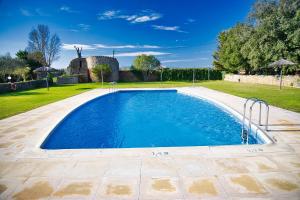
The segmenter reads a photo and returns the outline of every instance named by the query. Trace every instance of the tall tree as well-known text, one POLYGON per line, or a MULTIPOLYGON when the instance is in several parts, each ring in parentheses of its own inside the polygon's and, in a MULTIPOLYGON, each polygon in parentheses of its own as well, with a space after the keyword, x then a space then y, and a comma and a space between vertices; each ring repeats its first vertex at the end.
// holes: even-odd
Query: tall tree
POLYGON ((43 56, 43 64, 50 67, 53 61, 57 60, 59 58, 59 54, 61 46, 61 41, 57 34, 51 35, 48 26, 44 25, 38 25, 37 27, 32 29, 32 30, 29 34, 29 38, 27 50, 31 53, 36 52, 40 52, 43 56))
MULTIPOLYGON (((281 58, 285 58, 299 64, 300 62, 300 0, 257 0, 254 4, 249 14, 249 19, 242 28, 238 25, 226 31, 219 34, 219 42, 218 49, 214 55, 214 63, 215 67, 222 67, 228 71, 236 72, 238 68, 243 68, 248 67, 249 71, 258 72, 268 66, 268 64, 281 58), (245 60, 248 64, 244 64, 245 60)), ((289 68, 296 68, 293 66, 289 68)))
POLYGON ((31 72, 37 68, 43 66, 43 56, 41 52, 38 52, 28 53, 28 51, 24 50, 19 50, 16 54, 17 58, 24 61, 30 68, 31 72))
POLYGON ((248 25, 244 24, 239 24, 234 27, 228 30, 221 33, 220 34, 218 38, 219 42, 218 49, 214 54, 215 61, 214 64, 216 68, 222 68, 228 71, 233 73, 238 72, 238 71, 243 69, 244 70, 248 73, 250 70, 250 66, 247 59, 242 55, 241 50, 246 41, 249 39, 251 33, 252 27, 248 25))
POLYGON ((24 61, 17 58, 12 58, 8 52, 6 55, 0 55, 0 82, 6 82, 6 76, 11 75, 13 75, 15 70, 18 68, 24 67, 25 66, 25 62, 24 61))
POLYGON ((144 79, 147 80, 148 80, 150 73, 154 70, 159 68, 160 66, 160 62, 156 57, 152 55, 148 55, 142 54, 143 55, 138 55, 135 59, 133 63, 133 69, 141 70, 143 73, 144 79))

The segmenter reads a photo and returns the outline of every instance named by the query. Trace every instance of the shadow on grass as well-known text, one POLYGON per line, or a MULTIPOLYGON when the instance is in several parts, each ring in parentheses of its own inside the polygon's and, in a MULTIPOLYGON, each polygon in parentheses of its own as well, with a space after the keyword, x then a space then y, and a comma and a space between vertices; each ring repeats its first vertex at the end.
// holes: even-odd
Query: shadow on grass
POLYGON ((78 88, 74 90, 83 90, 94 89, 90 87, 86 87, 84 88, 78 88))
POLYGON ((20 96, 35 95, 40 95, 47 94, 47 92, 31 92, 22 91, 18 92, 14 92, 6 93, 0 96, 20 96))
POLYGON ((56 84, 49 87, 58 87, 56 88, 62 87, 66 87, 75 86, 75 84, 64 84, 58 85, 56 84))

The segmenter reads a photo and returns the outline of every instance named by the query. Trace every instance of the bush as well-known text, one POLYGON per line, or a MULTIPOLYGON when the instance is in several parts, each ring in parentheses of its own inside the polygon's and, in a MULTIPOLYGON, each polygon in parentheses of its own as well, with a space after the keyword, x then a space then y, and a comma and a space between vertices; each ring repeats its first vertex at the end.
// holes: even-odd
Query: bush
MULTIPOLYGON (((194 70, 195 80, 222 80, 224 75, 221 70, 202 68, 178 68, 172 69, 166 68, 168 69, 163 69, 162 77, 162 81, 192 81, 193 79, 193 72, 194 70)), ((133 81, 136 81, 137 78, 140 81, 160 81, 161 77, 161 70, 157 70, 151 71, 151 73, 147 79, 143 76, 143 71, 141 70, 132 69, 129 73, 131 72, 134 76, 135 77, 133 81)), ((131 77, 129 77, 123 76, 125 77, 120 77, 120 79, 125 78, 127 82, 128 81, 131 81, 127 79, 131 77)))
POLYGON ((111 73, 111 69, 108 64, 97 64, 99 65, 95 65, 92 69, 92 73, 96 76, 98 81, 102 81, 107 80, 108 77, 111 73))
POLYGON ((193 68, 195 69, 190 68, 186 68, 182 69, 177 68, 175 69, 163 69, 162 80, 165 81, 192 81, 193 79, 193 72, 194 70, 195 80, 222 80, 222 72, 218 70, 205 68, 193 68))

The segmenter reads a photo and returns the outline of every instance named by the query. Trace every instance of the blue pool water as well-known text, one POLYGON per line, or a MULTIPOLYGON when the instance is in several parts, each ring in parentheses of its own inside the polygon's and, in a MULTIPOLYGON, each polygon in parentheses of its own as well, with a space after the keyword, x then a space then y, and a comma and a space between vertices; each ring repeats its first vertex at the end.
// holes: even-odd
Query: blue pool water
MULTIPOLYGON (((175 90, 153 90, 151 91, 121 91, 102 96, 91 101, 81 106, 69 114, 50 134, 42 145, 43 149, 66 149, 89 148, 120 148, 143 147, 163 147, 186 146, 227 145, 241 144, 240 131, 241 133, 241 124, 234 116, 213 104, 207 101, 179 93, 175 90)), ((250 144, 261 143, 261 141, 250 136, 250 144)))

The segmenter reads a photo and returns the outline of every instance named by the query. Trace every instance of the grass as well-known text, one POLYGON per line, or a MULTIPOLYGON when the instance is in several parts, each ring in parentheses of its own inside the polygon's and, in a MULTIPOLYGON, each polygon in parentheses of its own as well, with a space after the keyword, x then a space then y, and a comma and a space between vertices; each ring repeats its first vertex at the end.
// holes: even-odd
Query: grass
MULTIPOLYGON (((0 119, 15 115, 56 101, 96 88, 101 88, 101 83, 85 83, 83 84, 54 86, 48 91, 45 88, 0 94, 0 119)), ((252 84, 235 83, 222 81, 206 81, 194 84, 197 86, 202 86, 206 87, 231 94, 242 97, 257 97, 267 101, 272 105, 298 112, 300 112, 300 89, 292 88, 284 88, 283 90, 279 90, 277 86, 272 86, 252 84)), ((134 88, 157 87, 177 87, 192 86, 191 82, 137 82, 133 83, 118 83, 118 88, 134 88)), ((110 84, 104 84, 104 88, 108 88, 110 84)))
MULTIPOLYGON (((22 91, 0 94, 0 119, 1 119, 21 113, 53 102, 73 96, 89 90, 102 87, 101 83, 84 83, 82 84, 69 85, 65 85, 55 86, 51 87, 49 91, 45 88, 22 91)), ((165 82, 161 84, 160 82, 149 82, 145 83, 139 82, 141 83, 118 83, 118 88, 126 88, 149 87, 162 87, 189 86, 192 84, 189 82, 165 82)), ((104 84, 104 88, 108 88, 110 84, 104 84)))
POLYGON ((265 85, 257 84, 239 83, 224 81, 209 81, 207 82, 202 82, 200 85, 208 88, 238 96, 246 98, 249 97, 256 97, 266 101, 270 104, 278 107, 297 112, 300 112, 300 89, 298 88, 285 87, 280 91, 279 86, 265 85))

